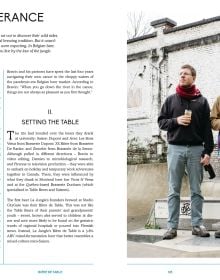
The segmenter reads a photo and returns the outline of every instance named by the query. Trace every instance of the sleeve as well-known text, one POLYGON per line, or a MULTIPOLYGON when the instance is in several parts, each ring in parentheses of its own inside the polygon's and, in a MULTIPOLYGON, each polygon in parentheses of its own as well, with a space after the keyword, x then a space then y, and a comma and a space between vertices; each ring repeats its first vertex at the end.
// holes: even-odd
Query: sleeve
POLYGON ((165 101, 161 109, 158 119, 158 124, 160 129, 162 130, 169 131, 167 132, 174 130, 177 126, 178 128, 177 118, 173 118, 171 112, 170 114, 169 104, 171 104, 171 101, 169 97, 165 100, 165 101))
POLYGON ((215 130, 220 130, 220 96, 219 96, 214 103, 211 111, 211 121, 212 129, 215 130))
POLYGON ((202 154, 202 155, 206 154, 211 155, 212 152, 214 148, 214 143, 212 131, 211 127, 210 114, 210 108, 207 100, 205 100, 205 108, 204 113, 205 111, 204 118, 204 150, 202 154))

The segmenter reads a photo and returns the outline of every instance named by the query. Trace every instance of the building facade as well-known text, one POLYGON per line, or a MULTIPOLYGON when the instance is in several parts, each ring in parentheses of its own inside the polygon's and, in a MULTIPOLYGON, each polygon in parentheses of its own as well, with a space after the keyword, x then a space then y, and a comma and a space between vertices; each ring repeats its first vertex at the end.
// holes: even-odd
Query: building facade
MULTIPOLYGON (((127 44, 128 82, 127 88, 128 88, 127 104, 128 108, 128 163, 135 163, 162 162, 166 160, 166 132, 160 131, 157 123, 157 119, 162 105, 168 95, 175 93, 175 89, 179 78, 178 76, 180 67, 185 64, 191 64, 197 70, 196 86, 200 89, 202 94, 207 98, 211 107, 217 96, 220 95, 220 16, 206 19, 196 22, 180 26, 176 26, 176 22, 168 18, 160 19, 150 23, 155 28, 153 33, 134 39, 128 40, 127 44)), ((213 162, 218 162, 216 150, 213 157, 213 162)), ((217 133, 213 132, 215 143, 217 139, 217 133)))

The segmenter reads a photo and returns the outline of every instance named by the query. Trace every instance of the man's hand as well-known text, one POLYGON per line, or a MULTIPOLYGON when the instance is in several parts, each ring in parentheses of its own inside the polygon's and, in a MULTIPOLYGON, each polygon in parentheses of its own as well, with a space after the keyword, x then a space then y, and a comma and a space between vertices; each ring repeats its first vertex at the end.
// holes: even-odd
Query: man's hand
POLYGON ((203 158, 202 157, 200 163, 202 163, 204 165, 208 165, 210 162, 210 156, 206 154, 205 154, 203 158))
POLYGON ((179 125, 188 126, 190 124, 191 120, 191 116, 187 115, 182 115, 178 117, 177 118, 177 122, 179 125))

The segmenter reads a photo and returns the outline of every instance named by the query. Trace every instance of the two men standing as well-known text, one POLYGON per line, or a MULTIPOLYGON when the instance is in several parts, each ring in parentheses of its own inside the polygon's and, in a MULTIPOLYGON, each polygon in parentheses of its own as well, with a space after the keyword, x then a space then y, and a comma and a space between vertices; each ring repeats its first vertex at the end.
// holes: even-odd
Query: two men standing
MULTIPOLYGON (((210 108, 207 100, 196 87, 194 83, 196 78, 196 70, 190 65, 186 64, 181 67, 179 75, 179 83, 176 89, 176 93, 170 96, 165 100, 158 118, 158 122, 160 129, 167 131, 168 149, 167 159, 168 167, 168 183, 169 187, 168 198, 168 230, 164 235, 163 239, 172 239, 177 236, 177 232, 179 220, 180 198, 181 185, 183 176, 186 168, 189 180, 191 195, 191 212, 192 234, 202 237, 209 237, 210 235, 203 224, 202 212, 203 202, 203 197, 201 191, 201 185, 203 178, 203 166, 209 164, 211 154, 213 150, 214 146, 210 120, 210 108)), ((219 129, 220 127, 220 119, 219 121, 219 129)))

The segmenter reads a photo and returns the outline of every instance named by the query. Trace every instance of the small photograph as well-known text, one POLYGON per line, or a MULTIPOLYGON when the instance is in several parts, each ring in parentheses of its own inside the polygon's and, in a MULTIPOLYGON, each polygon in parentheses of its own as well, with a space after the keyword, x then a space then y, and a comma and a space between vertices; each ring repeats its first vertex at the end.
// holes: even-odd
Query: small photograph
POLYGON ((182 20, 180 16, 148 18, 144 12, 136 13, 128 13, 127 49, 127 245, 127 258, 220 258, 220 252, 220 100, 220 15, 214 15, 210 17, 203 15, 182 20))

